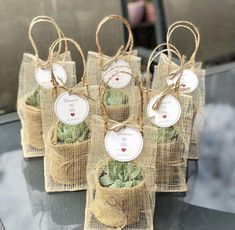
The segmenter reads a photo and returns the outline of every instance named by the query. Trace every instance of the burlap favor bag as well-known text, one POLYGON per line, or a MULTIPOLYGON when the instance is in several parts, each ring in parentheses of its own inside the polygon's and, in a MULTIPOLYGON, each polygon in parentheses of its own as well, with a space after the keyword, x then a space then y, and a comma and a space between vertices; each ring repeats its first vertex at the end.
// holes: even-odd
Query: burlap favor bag
MULTIPOLYGON (((181 83, 180 93, 183 94, 191 95, 193 99, 194 120, 193 125, 192 135, 189 154, 189 159, 199 159, 199 147, 201 135, 204 127, 204 116, 205 94, 205 86, 204 82, 205 74, 205 70, 201 68, 201 63, 195 61, 195 57, 199 46, 200 40, 200 35, 197 29, 192 23, 183 21, 179 21, 170 26, 167 33, 167 42, 168 48, 172 37, 173 32, 177 36, 177 30, 180 35, 184 30, 191 32, 195 41, 195 49, 192 54, 189 60, 184 64, 183 69, 186 74, 191 71, 195 74, 197 79, 198 83, 197 87, 192 92, 188 91, 187 93, 187 87, 185 88, 185 84, 181 83)), ((168 52, 168 56, 162 53, 160 56, 158 64, 155 68, 153 82, 153 89, 158 91, 162 91, 167 85, 167 79, 170 73, 174 72, 175 70, 179 69, 179 65, 173 61, 171 56, 171 52, 168 52)), ((189 73, 187 77, 190 77, 189 73)))
MULTIPOLYGON (((155 155, 156 159, 155 163, 156 171, 156 178, 155 183, 157 192, 182 192, 187 190, 186 183, 186 176, 187 162, 192 126, 193 113, 192 108, 192 96, 180 95, 177 90, 177 89, 172 86, 167 88, 162 92, 151 90, 147 87, 148 92, 145 93, 143 102, 145 111, 144 112, 144 125, 146 133, 144 133, 150 144, 146 146, 147 150, 155 155), (179 102, 181 109, 181 114, 179 120, 174 124, 168 127, 163 127, 158 125, 154 122, 154 118, 148 116, 149 104, 151 100, 155 100, 154 106, 155 106, 154 110, 162 110, 163 120, 172 115, 167 113, 166 108, 161 108, 161 104, 165 97, 172 96, 179 102), (158 94, 158 98, 154 99, 158 94)), ((131 104, 135 105, 130 110, 131 114, 139 114, 139 107, 132 102, 133 101, 140 101, 141 98, 137 89, 131 98, 131 104)), ((160 53, 166 51, 163 50, 154 55, 158 48, 156 48, 150 57, 147 68, 147 76, 149 79, 149 67, 152 62, 160 53)), ((173 50, 171 51, 178 56, 180 54, 173 50)), ((164 102, 163 106, 165 106, 169 102, 164 102)), ((180 55, 178 59, 181 59, 180 55)))
POLYGON ((123 121, 129 117, 129 104, 128 100, 132 90, 135 85, 135 78, 130 78, 130 74, 138 78, 141 76, 141 58, 137 57, 137 53, 133 51, 133 37, 130 26, 126 19, 120 16, 116 15, 111 15, 102 19, 97 28, 96 35, 96 41, 98 52, 88 52, 87 66, 88 84, 91 85, 99 85, 103 80, 108 79, 110 75, 114 74, 115 75, 110 82, 109 87, 105 100, 107 109, 110 119, 118 121, 123 121), (119 20, 125 25, 128 30, 129 37, 126 46, 121 46, 115 55, 112 57, 105 56, 102 50, 100 43, 99 36, 102 26, 110 20, 119 20), (123 84, 123 78, 125 78, 124 81, 129 78, 129 84, 123 84))
MULTIPOLYGON (((39 54, 33 35, 32 30, 34 26, 39 23, 45 22, 48 24, 52 24, 56 29, 59 38, 64 36, 62 32, 53 19, 46 16, 40 16, 33 19, 30 25, 29 30, 29 37, 35 52, 35 55, 27 53, 24 53, 23 58, 20 69, 19 76, 18 98, 17 103, 17 109, 21 122, 22 126, 21 133, 21 141, 23 149, 24 157, 38 157, 44 155, 44 146, 42 125, 41 116, 41 112, 40 97, 43 91, 42 86, 39 85, 36 79, 35 74, 36 69, 40 67, 45 68, 48 64, 48 60, 44 61, 39 58, 39 54)), ((65 53, 61 54, 61 43, 60 43, 58 51, 54 53, 53 57, 53 61, 57 62, 64 58, 67 60, 71 60, 70 54, 67 50, 67 46, 65 46, 65 53)))
MULTIPOLYGON (((46 192, 73 191, 86 189, 86 173, 87 157, 90 141, 90 124, 91 114, 97 114, 99 109, 99 104, 95 101, 99 96, 99 91, 98 86, 93 86, 88 88, 86 81, 85 59, 83 53, 79 44, 73 40, 68 38, 64 38, 56 41, 51 49, 52 52, 61 41, 67 41, 72 43, 78 50, 82 56, 83 74, 81 82, 77 85, 73 87, 66 87, 57 85, 57 90, 56 97, 52 96, 52 92, 48 89, 41 98, 42 110, 42 117, 44 133, 45 147, 44 167, 45 185, 46 192), (79 116, 83 117, 79 111, 84 108, 77 108, 76 104, 78 100, 84 100, 89 106, 87 112, 85 115, 84 120, 77 124, 71 124, 70 121, 74 119, 80 119, 79 116), (56 104, 66 102, 64 108, 70 108, 61 114, 57 109, 56 104), (66 116, 67 122, 64 121, 64 113, 66 116)), ((73 72, 72 78, 76 79, 75 72, 73 72)))
MULTIPOLYGON (((107 151, 107 133, 112 132, 118 132, 121 136, 121 132, 129 128, 140 131, 143 134, 142 111, 139 115, 137 120, 135 116, 130 116, 127 120, 121 123, 108 119, 106 109, 101 96, 101 100, 103 111, 103 118, 95 115, 92 118, 92 125, 91 144, 88 157, 87 172, 88 187, 87 192, 85 219, 85 230, 95 229, 153 229, 153 218, 155 202, 155 164, 155 155, 146 149, 149 144, 149 139, 144 136, 143 139, 144 142, 142 151, 137 158, 127 162, 121 162, 111 158, 107 151)), ((122 143, 123 147, 121 148, 122 154, 130 151, 130 146, 122 143)), ((148 128, 143 130, 148 134, 148 128)), ((136 142, 130 145, 138 145, 136 142)), ((126 139, 122 137, 124 143, 126 139)), ((125 135, 129 135, 127 132, 125 135)))

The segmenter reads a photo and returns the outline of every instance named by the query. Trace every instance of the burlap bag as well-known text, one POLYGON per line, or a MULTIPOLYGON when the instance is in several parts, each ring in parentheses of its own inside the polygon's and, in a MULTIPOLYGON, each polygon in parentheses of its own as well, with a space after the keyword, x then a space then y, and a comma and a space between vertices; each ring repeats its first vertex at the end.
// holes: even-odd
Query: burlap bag
POLYGON ((51 129, 51 133, 49 135, 50 140, 49 141, 51 151, 52 149, 50 174, 53 180, 58 183, 63 184, 76 184, 81 183, 82 180, 85 184, 86 178, 86 171, 87 155, 89 143, 89 140, 81 142, 77 142, 72 144, 58 144, 56 131, 58 127, 58 122, 57 125, 51 129))
MULTIPOLYGON (((133 161, 136 164, 142 167, 144 174, 144 179, 137 186, 130 188, 125 188, 115 189, 102 187, 98 180, 100 174, 103 168, 111 158, 107 155, 104 145, 104 125, 105 121, 99 116, 93 116, 92 130, 90 152, 89 150, 87 169, 87 177, 88 183, 87 196, 85 220, 85 229, 104 229, 108 227, 112 228, 135 229, 153 229, 153 217, 155 202, 155 177, 156 173, 154 164, 155 160, 155 156, 153 152, 147 151, 147 147, 149 144, 148 138, 144 136, 144 148, 138 158, 133 161)), ((109 120, 108 125, 110 127, 117 124, 117 122, 109 120)), ((136 121, 133 121, 129 123, 132 128, 136 121)), ((148 133, 148 128, 144 128, 145 132, 148 133)), ((139 128, 137 124, 135 128, 139 128)))
MULTIPOLYGON (((112 64, 119 60, 123 60, 127 62, 131 71, 131 74, 136 78, 140 78, 141 74, 141 58, 136 56, 138 52, 132 51, 133 47, 133 37, 130 26, 126 19, 120 16, 116 15, 111 15, 102 19, 97 28, 96 35, 96 41, 98 52, 94 52, 90 51, 88 53, 87 63, 87 67, 88 85, 99 85, 103 80, 102 71, 107 68, 112 64), (103 54, 99 38, 99 34, 103 25, 110 20, 119 20, 125 25, 128 30, 129 37, 125 48, 121 47, 113 57, 109 57, 103 54)), ((127 104, 118 106, 107 106, 106 104, 110 119, 118 121, 123 121, 129 117, 129 103, 127 100, 127 104)), ((132 90, 135 85, 135 80, 136 79, 132 78, 129 84, 120 90, 123 90, 128 96, 128 101, 132 90)))
MULTIPOLYGON (((194 120, 193 125, 192 136, 190 144, 189 159, 199 159, 199 148, 201 135, 203 131, 204 125, 204 116, 205 94, 205 85, 204 81, 205 75, 205 70, 201 68, 201 63, 195 62, 195 57, 199 46, 200 40, 200 35, 198 30, 193 24, 188 22, 181 21, 175 23, 168 29, 167 38, 167 44, 169 48, 169 46, 172 35, 172 33, 176 34, 177 32, 182 33, 182 31, 179 31, 180 28, 191 32, 195 40, 195 49, 192 55, 189 60, 185 64, 185 68, 190 69, 197 75, 198 79, 198 87, 192 92, 187 95, 192 95, 193 101, 194 120)), ((179 65, 173 62, 171 55, 171 52, 168 52, 168 56, 162 53, 160 56, 158 64, 155 68, 154 72, 153 85, 153 89, 157 91, 162 91, 167 85, 167 76, 173 71, 179 68, 179 65)), ((183 94, 183 90, 181 93, 183 94)))
MULTIPOLYGON (((144 94, 143 104, 145 109, 143 116, 144 116, 144 126, 148 131, 144 134, 148 139, 150 143, 147 147, 148 151, 153 152, 156 156, 155 166, 156 168, 156 178, 155 183, 157 192, 181 192, 186 191, 186 171, 190 140, 191 136, 193 115, 192 106, 192 97, 187 95, 180 95, 177 90, 177 88, 168 88, 162 92, 151 90, 149 86, 150 82, 150 76, 149 69, 151 64, 156 57, 166 50, 162 50, 155 54, 159 47, 157 45, 150 56, 147 67, 146 91, 144 94), (172 133, 168 132, 169 128, 160 128, 154 125, 147 114, 147 105, 150 99, 159 94, 160 94, 162 98, 167 95, 171 95, 177 98, 181 106, 181 116, 178 121, 171 129, 176 131, 172 139, 171 134, 172 133)), ((140 113, 138 103, 132 103, 135 101, 137 102, 141 100, 141 97, 138 89, 135 89, 130 101, 133 106, 129 109, 131 114, 136 114, 140 113)), ((179 59, 182 63, 182 59, 178 51, 172 46, 170 49, 179 59)))
MULTIPOLYGON (((99 96, 99 90, 98 86, 92 86, 88 88, 86 81, 85 59, 79 44, 73 40, 68 38, 64 38, 60 40, 71 42, 79 51, 82 57, 82 63, 84 68, 82 80, 79 84, 71 88, 61 87, 57 89, 57 96, 52 96, 52 92, 50 90, 46 90, 41 99, 42 109, 43 109, 42 114, 43 128, 44 130, 43 135, 45 142, 45 148, 46 150, 44 160, 45 189, 48 192, 73 191, 86 189, 87 184, 86 181, 86 174, 87 156, 89 148, 90 139, 85 140, 80 142, 78 141, 74 143, 57 143, 57 137, 58 119, 55 114, 54 109, 54 104, 58 96, 63 92, 67 91, 73 94, 79 95, 87 98, 89 105, 89 114, 85 121, 90 130, 91 114, 97 114, 100 108, 96 100, 99 96)), ((58 39, 50 50, 52 50, 58 45, 59 41, 58 39)), ((71 77, 71 78, 76 79, 75 68, 71 77)))
MULTIPOLYGON (((140 104, 139 112, 136 116, 132 116, 122 123, 117 122, 109 119, 106 107, 102 100, 105 94, 106 86, 101 91, 101 98, 100 98, 103 117, 93 115, 92 120, 92 130, 90 151, 88 155, 87 172, 87 177, 88 183, 86 209, 85 220, 85 229, 104 229, 108 228, 135 229, 153 229, 153 218, 155 203, 155 177, 156 173, 155 168, 155 153, 146 150, 150 140, 144 136, 144 146, 142 151, 138 157, 131 162, 141 167, 143 177, 139 184, 130 188, 113 188, 101 186, 99 178, 104 168, 111 159, 105 149, 104 138, 108 130, 114 130, 123 128, 129 126, 138 129, 142 132, 148 132, 148 128, 143 128, 143 103, 140 104)), ((142 88, 139 81, 138 85, 138 89, 142 92, 142 88)), ((138 95, 144 96, 142 93, 138 95)))
MULTIPOLYGON (((186 179, 187 161, 189 149, 192 126, 193 113, 192 108, 192 97, 187 95, 178 95, 173 91, 168 94, 175 96, 180 103, 182 111, 181 116, 179 120, 173 127, 178 133, 176 140, 168 143, 163 141, 157 142, 156 139, 159 136, 158 131, 165 128, 159 128, 155 126, 147 115, 147 111, 144 111, 144 135, 146 139, 148 139, 149 143, 146 147, 146 151, 155 154, 156 160, 155 159, 156 174, 156 178, 155 183, 157 192, 182 192, 187 190, 186 183, 186 179)), ((135 101, 140 101, 139 89, 138 91, 137 87, 131 98, 131 104, 130 113, 136 115, 139 113, 138 104, 132 103, 135 101)), ((149 94, 150 98, 155 97, 158 93, 152 90, 149 94)), ((144 96, 144 108, 147 108, 148 101, 145 93, 144 96)))
POLYGON ((145 190, 145 184, 143 180, 137 185, 133 187, 129 188, 117 189, 112 189, 104 187, 100 185, 99 178, 107 162, 103 163, 103 167, 98 165, 96 173, 95 180, 96 193, 94 202, 92 206, 92 211, 98 220, 105 225, 112 227, 119 227, 125 225, 123 224, 129 225, 138 222, 139 218, 143 195, 142 195, 145 190), (129 207, 134 207, 130 211, 129 207))
MULTIPOLYGON (((47 22, 47 24, 52 24, 56 28, 57 34, 60 37, 64 36, 62 31, 60 29, 56 24, 54 20, 46 16, 40 16, 33 19, 30 25, 29 32, 29 37, 35 52, 35 55, 26 53, 24 53, 23 58, 20 69, 19 76, 18 98, 17 101, 17 109, 21 122, 22 126, 21 133, 21 141, 23 149, 24 157, 38 157, 44 155, 44 143, 42 133, 43 135, 41 116, 41 108, 36 107, 26 104, 27 99, 33 94, 38 87, 34 74, 35 69, 39 66, 43 66, 47 65, 48 61, 42 61, 39 57, 39 53, 34 40, 32 30, 35 25, 42 22, 47 22)), ((67 50, 67 46, 64 54, 59 54, 61 51, 61 43, 57 53, 54 53, 53 60, 54 62, 58 62, 64 58, 69 61, 71 60, 70 54, 67 50)), ((44 90, 39 90, 40 95, 44 90)))

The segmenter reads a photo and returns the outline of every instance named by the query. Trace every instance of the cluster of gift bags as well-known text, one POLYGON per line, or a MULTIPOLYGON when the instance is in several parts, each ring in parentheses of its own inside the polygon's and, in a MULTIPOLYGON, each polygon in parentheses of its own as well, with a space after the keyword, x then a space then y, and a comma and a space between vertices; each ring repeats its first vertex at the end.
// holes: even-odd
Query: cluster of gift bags
POLYGON ((36 55, 24 54, 20 70, 18 98, 17 106, 22 125, 21 135, 24 158, 44 156, 44 166, 45 188, 46 192, 78 191, 86 189, 87 193, 85 221, 85 229, 103 229, 107 227, 131 229, 153 229, 153 216, 155 204, 155 192, 183 192, 187 190, 186 181, 187 159, 198 159, 198 147, 203 125, 204 91, 204 79, 205 71, 201 69, 201 64, 195 61, 195 56, 199 45, 200 37, 199 33, 195 26, 188 22, 177 22, 170 27, 167 34, 166 43, 161 44, 154 49, 148 60, 145 88, 141 80, 141 59, 133 49, 134 41, 130 26, 127 20, 117 15, 111 15, 102 19, 98 25, 96 33, 96 43, 98 52, 88 52, 87 61, 79 43, 70 38, 67 38, 52 18, 45 16, 39 16, 32 20, 29 29, 29 37, 36 55), (103 52, 100 44, 101 28, 111 20, 118 20, 124 24, 128 32, 128 42, 119 48, 113 57, 106 56, 103 52), (48 57, 46 61, 39 58, 39 53, 33 33, 33 27, 40 22, 55 27, 58 37, 48 48, 48 57), (193 33, 195 40, 195 50, 190 59, 181 54, 175 46, 170 43, 171 36, 179 28, 185 28, 193 33), (81 57, 83 69, 81 80, 77 85, 76 62, 71 59, 69 45, 73 45, 81 57), (150 66, 158 58, 158 64, 154 66, 153 81, 151 82, 150 66))

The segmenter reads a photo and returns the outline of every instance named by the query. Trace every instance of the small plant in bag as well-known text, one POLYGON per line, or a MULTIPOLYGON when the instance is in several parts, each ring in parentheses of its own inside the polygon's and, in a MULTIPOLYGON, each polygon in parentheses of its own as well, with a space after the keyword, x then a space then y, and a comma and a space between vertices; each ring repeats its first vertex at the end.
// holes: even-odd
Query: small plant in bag
POLYGON ((101 168, 98 168, 98 174, 99 176, 96 180, 96 193, 94 201, 92 205, 92 209, 93 213, 98 220, 103 224, 107 226, 114 227, 121 227, 135 223, 139 222, 139 218, 143 201, 143 197, 146 192, 146 189, 143 176, 143 171, 141 167, 131 162, 120 162, 113 160, 109 160, 105 166, 101 168), (107 212, 111 214, 107 216, 107 212))
POLYGON ((57 140, 59 144, 64 144, 73 143, 78 142, 76 141, 82 142, 90 138, 90 130, 85 122, 83 122, 77 125, 71 126, 60 122, 57 129, 57 140))
POLYGON ((179 133, 177 129, 175 129, 172 125, 171 127, 163 128, 158 128, 156 134, 155 140, 158 144, 165 143, 171 143, 176 141, 178 137, 179 133))
POLYGON ((26 104, 34 107, 39 109, 41 108, 40 105, 40 94, 41 88, 39 85, 36 90, 26 99, 26 104))
POLYGON ((128 102, 128 97, 127 93, 126 93, 123 91, 119 89, 108 89, 105 96, 105 104, 109 106, 111 106, 126 105, 128 102))
POLYGON ((143 180, 141 167, 138 166, 130 162, 109 161, 107 165, 105 167, 99 179, 100 183, 103 187, 116 188, 128 188, 133 187, 137 185, 143 180))

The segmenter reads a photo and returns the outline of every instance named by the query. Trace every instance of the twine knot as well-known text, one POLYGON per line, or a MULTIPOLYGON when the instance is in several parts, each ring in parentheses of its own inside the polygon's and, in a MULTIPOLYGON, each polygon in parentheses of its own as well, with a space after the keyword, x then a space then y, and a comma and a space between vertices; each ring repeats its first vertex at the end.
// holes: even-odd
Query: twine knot
POLYGON ((168 86, 160 95, 155 102, 152 107, 153 110, 157 111, 159 108, 164 97, 168 95, 171 90, 175 87, 174 84, 172 84, 168 86))
POLYGON ((130 123, 135 117, 135 115, 131 115, 128 119, 116 125, 115 125, 108 130, 117 132, 126 127, 127 126, 131 126, 131 125, 127 123, 130 123))

